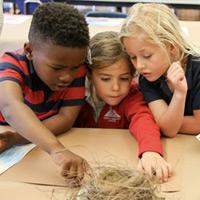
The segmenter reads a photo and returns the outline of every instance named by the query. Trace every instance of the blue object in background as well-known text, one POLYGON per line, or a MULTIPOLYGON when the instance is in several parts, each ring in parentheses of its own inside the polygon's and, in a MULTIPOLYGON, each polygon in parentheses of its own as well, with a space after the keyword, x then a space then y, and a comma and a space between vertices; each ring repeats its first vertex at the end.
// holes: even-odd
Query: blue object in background
POLYGON ((104 12, 94 11, 90 11, 86 13, 85 16, 88 17, 99 17, 114 18, 126 18, 127 16, 127 14, 126 13, 116 12, 104 12))
MULTIPOLYGON (((17 5, 17 7, 20 11, 21 14, 25 14, 24 11, 24 1, 26 0, 4 0, 4 2, 10 2, 14 4, 16 8, 17 5)), ((27 12, 28 14, 32 14, 35 9, 39 4, 37 3, 29 3, 27 12)), ((43 3, 51 2, 51 0, 39 0, 43 3)))

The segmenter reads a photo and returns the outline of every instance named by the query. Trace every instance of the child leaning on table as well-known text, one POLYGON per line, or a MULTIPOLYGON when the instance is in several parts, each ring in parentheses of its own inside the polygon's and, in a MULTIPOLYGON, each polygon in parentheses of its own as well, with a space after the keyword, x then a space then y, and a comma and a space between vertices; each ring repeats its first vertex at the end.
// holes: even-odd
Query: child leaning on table
POLYGON ((127 19, 121 29, 120 37, 126 51, 129 55, 132 63, 140 75, 139 82, 140 87, 149 106, 158 124, 164 135, 171 137, 176 136, 177 132, 195 134, 200 132, 200 49, 196 48, 185 38, 177 18, 173 12, 166 5, 158 4, 136 4, 131 8, 127 19))
POLYGON ((103 32, 95 35, 90 41, 91 55, 91 63, 88 67, 88 73, 86 85, 86 103, 82 108, 76 121, 75 125, 79 127, 115 128, 122 128, 124 129, 129 128, 130 132, 136 139, 139 145, 139 156, 140 158, 139 167, 143 169, 151 175, 156 173, 156 176, 162 181, 167 181, 167 180, 171 173, 171 166, 162 158, 162 148, 160 138, 160 133, 159 128, 156 124, 150 111, 144 101, 141 93, 138 88, 137 84, 133 81, 133 76, 135 71, 127 55, 123 50, 118 37, 120 36, 115 32, 103 32))
POLYGON ((84 101, 85 88, 84 87, 86 70, 83 65, 85 60, 89 43, 89 37, 88 26, 83 16, 74 8, 63 3, 47 3, 38 7, 33 15, 29 33, 29 42, 24 44, 24 49, 14 52, 8 52, 4 54, 0 60, 0 125, 10 125, 14 130, 14 132, 5 132, 0 134, 0 151, 3 151, 15 144, 20 144, 30 142, 34 143, 49 154, 55 163, 60 166, 62 175, 66 178, 78 179, 83 177, 87 163, 85 160, 67 149, 54 137, 70 129, 74 122, 84 101))

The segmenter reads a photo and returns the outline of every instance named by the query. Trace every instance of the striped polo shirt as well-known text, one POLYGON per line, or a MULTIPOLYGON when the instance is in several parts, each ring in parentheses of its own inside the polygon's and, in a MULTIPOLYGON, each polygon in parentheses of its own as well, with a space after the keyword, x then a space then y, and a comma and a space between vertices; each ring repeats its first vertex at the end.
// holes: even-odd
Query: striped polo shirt
MULTIPOLYGON (((33 110, 33 111, 40 120, 46 119, 58 113, 59 109, 63 106, 78 106, 84 104, 85 88, 84 86, 86 70, 84 66, 80 67, 73 82, 65 89, 61 91, 54 91, 50 90, 48 86, 40 80, 35 71, 33 66, 32 61, 28 60, 23 50, 20 50, 15 52, 6 52, 0 59, 0 82, 3 81, 8 80, 17 82, 21 87, 23 94, 24 99, 24 103, 33 110)), ((0 125, 5 125, 7 124, 4 118, 0 112, 0 125)))

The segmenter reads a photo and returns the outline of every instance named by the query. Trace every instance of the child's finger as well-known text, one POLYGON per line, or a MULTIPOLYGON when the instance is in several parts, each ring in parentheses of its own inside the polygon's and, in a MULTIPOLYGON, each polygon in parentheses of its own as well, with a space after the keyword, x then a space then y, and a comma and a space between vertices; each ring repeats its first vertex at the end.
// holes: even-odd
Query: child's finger
POLYGON ((77 177, 77 173, 78 167, 76 164, 72 164, 70 167, 68 176, 66 177, 71 178, 76 178, 77 177))
POLYGON ((153 173, 152 175, 152 163, 146 163, 148 164, 142 163, 142 167, 144 171, 152 177, 153 173))
POLYGON ((171 164, 167 163, 167 166, 169 177, 171 177, 173 173, 172 171, 172 167, 171 164))
POLYGON ((171 74, 172 76, 178 72, 184 72, 184 71, 180 64, 176 63, 173 63, 169 68, 167 71, 167 76, 168 78, 171 74))
POLYGON ((77 171, 77 176, 79 180, 82 180, 84 176, 85 172, 84 168, 82 167, 84 166, 78 166, 77 171))
POLYGON ((70 173, 70 163, 65 164, 62 168, 61 173, 62 176, 67 177, 70 173))
POLYGON ((82 164, 85 172, 89 172, 90 170, 92 173, 92 168, 90 166, 87 162, 86 160, 83 160, 82 164))
POLYGON ((88 164, 86 160, 82 160, 82 161, 81 165, 78 165, 77 172, 77 176, 82 180, 85 174, 87 173, 88 175, 92 174, 92 169, 89 164, 88 164))
POLYGON ((139 171, 143 171, 145 169, 143 169, 141 160, 139 160, 137 167, 137 168, 139 171))
POLYGON ((157 167, 152 167, 152 176, 156 176, 157 177, 159 181, 163 182, 163 174, 162 167, 160 166, 155 166, 157 167))
POLYGON ((171 72, 167 74, 167 78, 172 79, 176 77, 182 75, 180 76, 184 76, 184 71, 181 69, 176 69, 171 72))
POLYGON ((169 173, 168 166, 164 165, 162 167, 163 181, 164 182, 166 182, 167 181, 169 177, 169 173))

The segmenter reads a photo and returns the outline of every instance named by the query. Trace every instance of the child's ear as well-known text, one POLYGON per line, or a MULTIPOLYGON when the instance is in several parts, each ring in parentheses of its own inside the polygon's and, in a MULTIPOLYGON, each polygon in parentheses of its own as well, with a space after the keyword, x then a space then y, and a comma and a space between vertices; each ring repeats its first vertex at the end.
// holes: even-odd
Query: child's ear
POLYGON ((91 73, 88 69, 87 76, 88 80, 91 81, 91 73))
POLYGON ((180 53, 179 49, 176 45, 172 44, 169 44, 168 49, 169 47, 170 56, 172 61, 175 62, 173 61, 178 61, 180 58, 180 53))
POLYGON ((26 55, 26 57, 30 60, 32 60, 32 53, 33 49, 31 44, 32 43, 28 42, 24 44, 24 51, 26 55))

